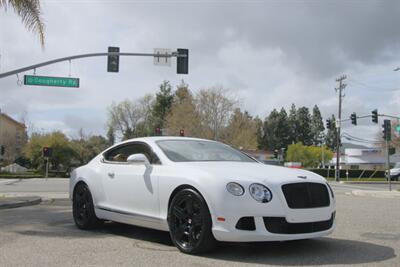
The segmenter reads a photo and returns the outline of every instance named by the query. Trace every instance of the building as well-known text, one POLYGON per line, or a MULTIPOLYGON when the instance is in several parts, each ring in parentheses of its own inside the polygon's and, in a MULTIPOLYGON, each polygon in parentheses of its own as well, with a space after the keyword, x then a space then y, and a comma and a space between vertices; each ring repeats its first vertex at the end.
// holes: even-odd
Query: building
MULTIPOLYGON (((384 170, 386 167, 386 150, 382 148, 372 148, 368 147, 349 144, 343 144, 344 146, 343 150, 341 151, 340 164, 341 169, 349 169, 372 170, 384 170)), ((391 166, 398 162, 400 162, 400 152, 390 156, 390 160, 391 166)), ((336 157, 334 157, 330 163, 334 166, 336 163, 336 157)))
POLYGON ((27 135, 26 128, 25 124, 17 121, 6 114, 0 112, 0 158, 3 162, 10 163, 22 155, 22 149, 27 141, 27 135))

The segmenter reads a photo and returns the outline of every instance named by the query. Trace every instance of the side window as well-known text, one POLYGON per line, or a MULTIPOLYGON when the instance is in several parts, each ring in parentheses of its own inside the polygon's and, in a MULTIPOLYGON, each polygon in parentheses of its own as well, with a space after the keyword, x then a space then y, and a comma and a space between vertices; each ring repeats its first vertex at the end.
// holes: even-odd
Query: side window
POLYGON ((158 158, 152 151, 148 145, 139 143, 135 143, 133 144, 129 144, 118 147, 110 151, 105 154, 105 160, 113 162, 127 162, 127 159, 130 155, 140 153, 144 154, 148 159, 151 164, 160 164, 160 160, 158 158))

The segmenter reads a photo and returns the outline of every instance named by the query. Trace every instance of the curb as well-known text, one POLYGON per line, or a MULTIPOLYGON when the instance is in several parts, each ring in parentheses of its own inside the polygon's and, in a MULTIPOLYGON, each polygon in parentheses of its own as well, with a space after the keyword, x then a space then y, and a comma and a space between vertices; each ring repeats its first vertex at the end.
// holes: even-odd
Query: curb
MULTIPOLYGON (((343 184, 372 184, 383 185, 387 185, 389 184, 388 181, 357 181, 341 181, 338 183, 343 184)), ((399 185, 400 183, 400 182, 396 181, 392 181, 391 184, 394 185, 399 185)))
POLYGON ((380 198, 392 198, 390 199, 399 198, 400 200, 400 192, 396 191, 379 191, 357 190, 353 190, 351 193, 352 195, 357 196, 364 196, 380 198))
POLYGON ((22 207, 36 205, 41 203, 43 198, 32 196, 30 197, 19 197, 5 198, 1 199, 0 197, 0 210, 3 209, 8 209, 22 207))

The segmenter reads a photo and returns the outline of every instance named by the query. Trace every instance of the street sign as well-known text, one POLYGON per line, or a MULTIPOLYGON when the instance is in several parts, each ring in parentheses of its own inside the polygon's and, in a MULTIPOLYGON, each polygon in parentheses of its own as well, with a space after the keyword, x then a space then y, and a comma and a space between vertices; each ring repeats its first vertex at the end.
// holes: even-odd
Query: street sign
POLYGON ((396 132, 400 134, 400 125, 397 125, 395 129, 396 132))
POLYGON ((38 76, 36 76, 38 75, 24 75, 24 85, 46 86, 65 87, 74 87, 78 88, 79 86, 79 78, 61 77, 38 76))
MULTIPOLYGON (((171 66, 171 57, 160 57, 154 56, 154 65, 165 66, 171 66)), ((155 48, 154 50, 154 54, 159 55, 171 55, 171 49, 165 49, 155 48)))

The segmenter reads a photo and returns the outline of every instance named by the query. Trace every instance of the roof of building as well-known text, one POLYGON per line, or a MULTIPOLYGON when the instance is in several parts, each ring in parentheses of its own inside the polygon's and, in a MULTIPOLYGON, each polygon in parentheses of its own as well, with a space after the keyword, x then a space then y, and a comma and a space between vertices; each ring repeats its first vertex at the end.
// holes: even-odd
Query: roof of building
POLYGON ((4 113, 0 113, 0 116, 4 118, 17 126, 24 129, 26 128, 25 124, 17 121, 8 115, 4 113))

